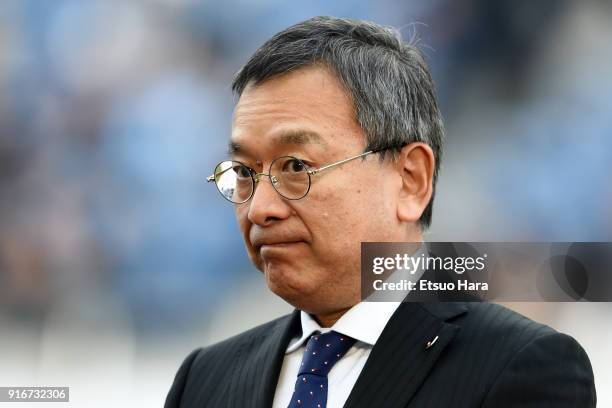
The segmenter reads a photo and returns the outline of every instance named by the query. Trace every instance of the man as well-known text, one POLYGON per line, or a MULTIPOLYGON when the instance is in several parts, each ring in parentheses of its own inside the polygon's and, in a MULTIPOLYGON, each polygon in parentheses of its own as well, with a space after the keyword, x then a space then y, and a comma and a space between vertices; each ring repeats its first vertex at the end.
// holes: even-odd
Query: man
POLYGON ((317 16, 278 33, 256 51, 234 80, 233 89, 239 97, 234 113, 230 146, 231 160, 219 164, 211 177, 224 197, 233 203, 249 256, 265 278, 270 290, 297 308, 294 312, 217 344, 193 351, 181 365, 166 401, 168 407, 595 407, 593 376, 588 357, 575 340, 499 306, 485 303, 377 303, 360 301, 360 243, 368 241, 419 242, 431 219, 435 184, 440 163, 443 127, 430 74, 418 49, 402 42, 397 31, 367 22, 317 16))

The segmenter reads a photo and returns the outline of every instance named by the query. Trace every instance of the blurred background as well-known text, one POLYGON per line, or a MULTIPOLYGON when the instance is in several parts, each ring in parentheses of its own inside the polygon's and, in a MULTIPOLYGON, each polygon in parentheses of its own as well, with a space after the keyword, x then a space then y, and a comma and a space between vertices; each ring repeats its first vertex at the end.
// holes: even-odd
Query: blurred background
MULTIPOLYGON (((161 407, 180 362, 195 347, 209 344, 291 311, 291 307, 270 293, 245 254, 232 209, 204 179, 224 156, 234 101, 229 87, 233 75, 263 41, 279 30, 316 14, 360 18, 398 27, 407 39, 417 34, 434 76, 446 122, 447 143, 429 240, 484 241, 608 241, 612 236, 612 3, 608 1, 395 1, 318 1, 286 3, 274 0, 213 2, 205 0, 1 0, 0 5, 0 386, 70 385, 72 403, 56 406, 119 407, 161 407)), ((601 407, 612 407, 612 360, 612 308, 610 304, 509 304, 510 307, 577 338, 591 356, 601 407)))

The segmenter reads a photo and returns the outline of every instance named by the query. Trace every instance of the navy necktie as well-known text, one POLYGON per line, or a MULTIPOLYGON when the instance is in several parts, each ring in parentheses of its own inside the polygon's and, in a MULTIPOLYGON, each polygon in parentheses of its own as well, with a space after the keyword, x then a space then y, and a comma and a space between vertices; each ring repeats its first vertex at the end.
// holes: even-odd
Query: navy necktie
POLYGON ((307 343, 303 356, 301 365, 299 370, 293 395, 288 408, 325 408, 327 405, 328 383, 327 375, 333 366, 350 348, 357 340, 333 331, 330 332, 322 334, 316 333, 311 336, 307 343))

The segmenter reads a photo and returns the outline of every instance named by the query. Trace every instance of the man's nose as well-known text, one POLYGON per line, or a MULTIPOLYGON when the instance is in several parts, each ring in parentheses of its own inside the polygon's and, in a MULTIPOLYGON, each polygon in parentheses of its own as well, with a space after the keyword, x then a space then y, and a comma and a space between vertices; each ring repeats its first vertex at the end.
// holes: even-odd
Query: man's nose
POLYGON ((256 184, 254 193, 248 203, 250 205, 248 213, 248 218, 251 223, 263 226, 267 226, 275 221, 284 219, 289 217, 291 213, 291 208, 274 188, 271 183, 270 179, 267 175, 258 177, 259 180, 256 184))

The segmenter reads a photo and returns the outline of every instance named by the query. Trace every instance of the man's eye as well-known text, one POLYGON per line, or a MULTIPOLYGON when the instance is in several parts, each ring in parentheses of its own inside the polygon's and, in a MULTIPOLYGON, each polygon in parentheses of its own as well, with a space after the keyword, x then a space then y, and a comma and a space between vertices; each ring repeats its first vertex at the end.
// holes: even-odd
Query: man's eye
POLYGON ((305 170, 304 162, 303 164, 300 160, 294 159, 288 159, 283 165, 282 171, 285 172, 291 172, 295 173, 302 172, 305 170))
POLYGON ((233 169, 236 174, 238 177, 239 178, 250 178, 251 175, 249 169, 246 167, 241 165, 239 166, 235 166, 233 169))

